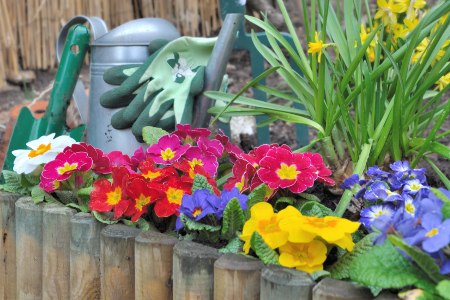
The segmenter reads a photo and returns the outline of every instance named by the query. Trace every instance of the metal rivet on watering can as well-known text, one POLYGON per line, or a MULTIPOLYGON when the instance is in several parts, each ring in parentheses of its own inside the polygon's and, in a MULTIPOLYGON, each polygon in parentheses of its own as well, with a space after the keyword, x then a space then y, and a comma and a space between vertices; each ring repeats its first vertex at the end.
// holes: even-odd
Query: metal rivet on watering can
POLYGON ((60 41, 64 35, 64 29, 68 24, 72 25, 76 22, 82 23, 89 22, 93 32, 94 40, 91 44, 90 75, 90 96, 88 101, 83 89, 77 88, 74 97, 83 120, 87 125, 87 142, 96 147, 108 152, 118 150, 130 155, 141 145, 135 138, 130 129, 116 130, 111 125, 111 117, 119 109, 109 109, 101 106, 99 101, 100 95, 114 87, 103 81, 103 73, 110 67, 127 64, 141 64, 150 56, 149 43, 155 40, 163 39, 170 41, 179 37, 180 35, 175 26, 166 20, 157 18, 146 18, 133 20, 119 26, 108 32, 107 27, 101 19, 78 16, 67 23, 60 34, 60 41))

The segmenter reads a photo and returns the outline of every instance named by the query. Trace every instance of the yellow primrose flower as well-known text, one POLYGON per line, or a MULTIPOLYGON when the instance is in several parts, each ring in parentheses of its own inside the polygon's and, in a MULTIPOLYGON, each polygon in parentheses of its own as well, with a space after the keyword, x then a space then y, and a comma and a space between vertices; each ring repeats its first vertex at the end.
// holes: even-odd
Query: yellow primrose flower
POLYGON ((279 260, 280 265, 291 268, 295 267, 297 269, 305 272, 312 273, 319 270, 323 270, 323 264, 326 259, 327 255, 327 248, 325 244, 320 241, 314 240, 309 243, 300 244, 298 243, 291 243, 289 242, 279 248, 280 253, 279 260))
POLYGON ((245 253, 248 253, 250 249, 250 241, 252 234, 256 231, 261 235, 267 245, 272 249, 276 249, 286 243, 288 239, 288 232, 282 230, 279 226, 280 216, 273 212, 273 208, 268 202, 259 202, 250 208, 251 215, 250 219, 244 224, 242 234, 240 237, 245 243, 243 249, 245 253))
POLYGON ((328 216, 322 218, 306 216, 300 215, 302 216, 286 217, 281 219, 279 225, 282 230, 286 230, 289 234, 288 239, 291 242, 308 242, 312 240, 317 236, 329 243, 334 244, 347 250, 352 251, 354 244, 352 240, 351 234, 357 230, 360 224, 357 222, 353 222, 343 218, 328 216))
POLYGON ((374 19, 382 19, 383 22, 386 26, 391 25, 395 25, 397 22, 397 17, 396 13, 400 12, 399 11, 399 5, 395 4, 394 4, 393 0, 377 0, 378 10, 375 15, 374 19))
POLYGON ((312 53, 318 53, 318 61, 320 64, 321 60, 321 57, 323 49, 324 49, 331 45, 331 44, 324 43, 322 40, 320 40, 318 32, 315 32, 315 35, 314 42, 309 42, 308 45, 308 53, 314 54, 312 53))
POLYGON ((437 87, 435 88, 438 89, 440 91, 442 91, 446 86, 450 84, 450 72, 440 78, 436 83, 437 87))

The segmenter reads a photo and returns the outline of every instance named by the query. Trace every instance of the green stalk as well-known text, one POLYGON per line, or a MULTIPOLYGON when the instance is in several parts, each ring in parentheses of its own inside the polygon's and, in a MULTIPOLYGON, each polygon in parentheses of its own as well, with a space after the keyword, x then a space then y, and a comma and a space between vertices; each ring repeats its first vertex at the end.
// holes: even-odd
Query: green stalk
POLYGON ((336 153, 331 136, 327 136, 322 139, 322 140, 321 144, 323 153, 327 160, 330 164, 336 167, 336 169, 340 169, 341 165, 341 162, 336 154, 336 153))
MULTIPOLYGON (((372 141, 369 141, 369 144, 364 144, 362 148, 362 151, 359 157, 359 159, 354 169, 354 173, 359 174, 357 175, 361 176, 367 165, 367 161, 372 147, 372 141)), ((352 191, 348 190, 346 190, 340 200, 334 212, 336 216, 341 217, 342 217, 345 212, 347 209, 353 195, 352 191)))

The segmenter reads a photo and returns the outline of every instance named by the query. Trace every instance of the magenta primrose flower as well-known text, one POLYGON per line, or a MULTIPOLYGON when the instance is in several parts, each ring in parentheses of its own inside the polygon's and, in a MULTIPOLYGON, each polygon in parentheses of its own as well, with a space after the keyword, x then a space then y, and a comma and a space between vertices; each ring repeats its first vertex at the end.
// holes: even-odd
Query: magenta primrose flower
POLYGON ((207 138, 211 133, 211 131, 205 128, 192 128, 190 124, 177 124, 176 127, 178 129, 171 133, 179 137, 184 143, 188 144, 192 144, 198 140, 201 137, 207 138))
POLYGON ((219 140, 213 139, 211 139, 211 140, 206 137, 200 137, 197 142, 198 147, 206 154, 207 153, 211 154, 217 157, 218 158, 222 157, 223 151, 224 151, 224 147, 219 140))
POLYGON ((156 144, 150 146, 147 150, 148 157, 150 157, 155 163, 164 164, 170 164, 177 161, 190 147, 190 145, 182 145, 179 136, 174 134, 170 134, 161 137, 156 144))
POLYGON ((49 162, 45 165, 41 174, 41 182, 40 186, 47 191, 53 191, 59 187, 59 183, 54 182, 56 181, 60 182, 66 180, 75 172, 82 172, 90 170, 92 166, 93 162, 92 158, 85 152, 69 153, 71 152, 60 152, 54 160, 49 162))
POLYGON ((198 165, 200 166, 213 177, 215 177, 218 169, 218 165, 217 157, 208 152, 209 153, 204 153, 200 148, 196 146, 191 146, 186 152, 183 156, 188 162, 191 168, 194 169, 198 165))
POLYGON ((295 193, 300 193, 313 186, 314 182, 318 177, 315 167, 311 163, 311 161, 308 157, 301 153, 294 153, 282 147, 275 147, 268 150, 266 156, 260 162, 260 167, 257 172, 260 179, 272 189, 283 188, 287 188, 295 193))
POLYGON ((111 165, 110 160, 106 154, 100 149, 93 146, 89 144, 81 142, 82 143, 77 143, 65 148, 64 152, 68 154, 71 153, 83 152, 87 153, 89 157, 93 159, 92 171, 97 174, 111 174, 111 165))

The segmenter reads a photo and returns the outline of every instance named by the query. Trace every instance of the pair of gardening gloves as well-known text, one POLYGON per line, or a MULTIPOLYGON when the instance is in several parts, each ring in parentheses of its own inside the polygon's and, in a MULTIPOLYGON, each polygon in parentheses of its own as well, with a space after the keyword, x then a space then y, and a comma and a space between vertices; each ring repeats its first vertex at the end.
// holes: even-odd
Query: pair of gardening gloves
POLYGON ((123 65, 110 68, 105 72, 103 77, 105 82, 112 85, 118 85, 118 87, 104 93, 100 98, 101 105, 106 108, 123 108, 112 115, 111 124, 115 129, 122 129, 131 128, 138 141, 142 141, 142 131, 145 126, 152 126, 169 130, 175 127, 175 124, 190 124, 192 120, 194 97, 203 91, 205 70, 217 38, 204 38, 182 37, 169 42, 162 40, 155 40, 149 46, 151 55, 142 65, 123 65))

